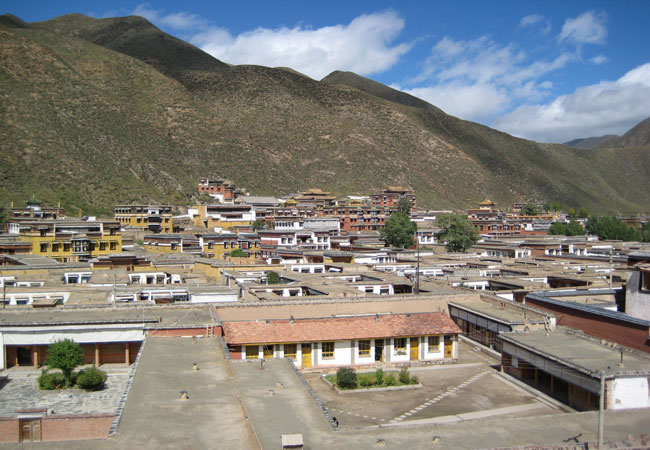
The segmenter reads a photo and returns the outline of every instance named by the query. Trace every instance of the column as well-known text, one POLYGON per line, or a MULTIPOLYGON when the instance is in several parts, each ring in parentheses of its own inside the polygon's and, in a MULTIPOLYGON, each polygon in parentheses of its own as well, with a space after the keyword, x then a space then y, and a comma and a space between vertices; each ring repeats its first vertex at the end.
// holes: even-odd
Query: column
POLYGON ((101 363, 100 355, 101 351, 100 344, 96 342, 95 347, 95 355, 94 362, 95 366, 99 366, 101 363))
POLYGON ((125 364, 129 365, 130 363, 130 343, 126 342, 128 343, 125 343, 125 364))
POLYGON ((38 368, 39 364, 39 347, 37 346, 32 346, 32 360, 33 366, 34 368, 38 368))

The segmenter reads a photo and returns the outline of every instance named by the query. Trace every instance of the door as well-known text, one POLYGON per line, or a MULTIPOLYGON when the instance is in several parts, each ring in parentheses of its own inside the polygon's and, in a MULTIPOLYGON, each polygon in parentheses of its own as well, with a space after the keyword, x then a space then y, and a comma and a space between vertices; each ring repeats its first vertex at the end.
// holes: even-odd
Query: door
POLYGON ((274 355, 274 345, 264 345, 263 348, 263 355, 264 359, 273 359, 274 355))
POLYGON ((384 340, 382 339, 377 339, 379 340, 375 340, 375 361, 384 361, 384 354, 383 356, 384 348, 384 340))
POLYGON ((419 360, 419 338, 417 337, 411 337, 410 340, 410 360, 415 360, 415 361, 419 360))
POLYGON ((40 418, 36 419, 20 419, 21 435, 21 442, 30 442, 41 441, 41 419, 40 418))
POLYGON ((309 368, 312 366, 312 362, 311 353, 312 349, 311 344, 302 344, 301 349, 302 347, 302 368, 309 368))
POLYGON ((444 341, 445 354, 444 358, 452 358, 453 356, 453 336, 445 336, 444 341))

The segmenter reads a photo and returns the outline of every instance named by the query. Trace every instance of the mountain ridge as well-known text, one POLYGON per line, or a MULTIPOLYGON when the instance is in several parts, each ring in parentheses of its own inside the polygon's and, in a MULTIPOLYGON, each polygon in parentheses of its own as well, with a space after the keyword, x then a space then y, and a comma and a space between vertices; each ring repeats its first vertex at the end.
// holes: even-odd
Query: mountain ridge
POLYGON ((0 94, 11 114, 0 119, 8 138, 0 174, 0 201, 19 201, 32 196, 86 210, 110 211, 113 204, 134 201, 190 203, 196 191, 196 179, 201 176, 224 176, 258 194, 285 194, 317 186, 339 195, 375 192, 390 184, 414 188, 421 206, 463 209, 488 196, 505 206, 513 202, 557 200, 565 204, 584 206, 593 211, 642 211, 650 205, 647 149, 588 151, 518 139, 485 126, 451 117, 432 105, 410 104, 415 98, 354 74, 317 81, 289 69, 248 65, 230 66, 136 18, 94 19, 81 16, 67 16, 18 28, 0 21, 0 52, 7 56, 0 63, 0 94))

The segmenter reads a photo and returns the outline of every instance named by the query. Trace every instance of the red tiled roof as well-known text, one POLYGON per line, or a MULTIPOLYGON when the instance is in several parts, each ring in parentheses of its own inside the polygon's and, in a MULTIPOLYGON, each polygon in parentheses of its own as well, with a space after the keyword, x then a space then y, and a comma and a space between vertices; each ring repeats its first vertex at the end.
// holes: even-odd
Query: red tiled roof
POLYGON ((382 338, 461 333, 460 328, 445 313, 410 313, 412 314, 380 315, 377 322, 375 316, 365 316, 313 319, 296 319, 293 324, 288 320, 251 321, 231 322, 223 322, 224 337, 228 344, 234 345, 272 343, 347 340, 382 338))

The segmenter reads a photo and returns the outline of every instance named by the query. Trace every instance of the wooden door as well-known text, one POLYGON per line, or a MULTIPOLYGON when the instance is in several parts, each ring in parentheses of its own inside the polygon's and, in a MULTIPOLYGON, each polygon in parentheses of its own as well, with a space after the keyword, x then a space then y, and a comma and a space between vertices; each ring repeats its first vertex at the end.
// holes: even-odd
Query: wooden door
POLYGON ((302 368, 310 368, 312 365, 312 360, 311 356, 312 348, 311 344, 302 344, 301 349, 302 347, 302 368))
POLYGON ((410 360, 415 360, 415 361, 419 360, 419 338, 417 337, 411 337, 410 340, 410 360))
POLYGON ((21 435, 21 442, 32 442, 41 441, 41 419, 20 419, 21 435))
POLYGON ((445 358, 452 358, 453 356, 453 336, 445 336, 444 338, 445 358))
POLYGON ((384 360, 384 339, 378 339, 376 340, 375 341, 375 361, 379 362, 383 362, 384 360))
POLYGON ((274 345, 264 345, 263 348, 263 355, 264 359, 273 359, 274 355, 274 345))

